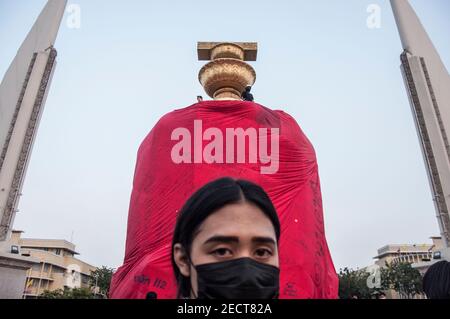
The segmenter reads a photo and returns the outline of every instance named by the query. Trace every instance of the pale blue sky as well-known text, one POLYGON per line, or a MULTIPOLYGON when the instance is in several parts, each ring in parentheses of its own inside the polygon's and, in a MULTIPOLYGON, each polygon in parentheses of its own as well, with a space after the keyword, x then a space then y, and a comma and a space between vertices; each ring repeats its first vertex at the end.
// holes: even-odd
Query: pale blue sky
MULTIPOLYGON (((328 243, 337 269, 345 266, 362 267, 371 264, 378 248, 389 243, 429 243, 428 237, 439 233, 423 161, 399 67, 399 56, 402 50, 389 2, 372 0, 249 1, 116 1, 81 0, 68 2, 81 6, 81 29, 69 29, 64 19, 56 45, 59 54, 57 67, 35 145, 14 227, 26 231, 26 237, 60 238, 73 239, 83 259, 96 265, 120 266, 123 260, 128 208, 137 150, 142 140, 161 116, 177 108, 191 105, 199 93, 205 95, 196 77, 203 63, 196 60, 196 41, 258 41, 260 50, 255 67, 258 77, 254 92, 258 102, 274 109, 282 109, 295 117, 316 148, 320 169, 328 243), (381 29, 369 29, 366 24, 368 4, 381 6, 381 29)), ((0 0, 0 77, 2 77, 46 0, 0 0)), ((448 67, 450 63, 449 19, 450 3, 446 0, 412 0, 413 5, 448 67)))

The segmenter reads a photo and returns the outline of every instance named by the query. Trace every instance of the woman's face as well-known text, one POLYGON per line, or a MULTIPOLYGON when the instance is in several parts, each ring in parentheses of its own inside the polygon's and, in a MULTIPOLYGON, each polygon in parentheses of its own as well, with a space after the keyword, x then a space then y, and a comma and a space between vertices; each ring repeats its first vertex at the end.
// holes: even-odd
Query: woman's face
MULTIPOLYGON (((259 207, 251 203, 243 202, 244 203, 231 204, 223 207, 211 215, 202 223, 197 231, 194 235, 191 251, 191 260, 194 266, 227 261, 234 259, 247 258, 251 258, 261 263, 279 267, 279 259, 275 231, 272 223, 268 217, 263 213, 259 207)), ((197 295, 197 276, 195 268, 188 262, 182 247, 179 244, 174 246, 174 255, 175 261, 182 275, 191 279, 191 284, 194 294, 197 295)))

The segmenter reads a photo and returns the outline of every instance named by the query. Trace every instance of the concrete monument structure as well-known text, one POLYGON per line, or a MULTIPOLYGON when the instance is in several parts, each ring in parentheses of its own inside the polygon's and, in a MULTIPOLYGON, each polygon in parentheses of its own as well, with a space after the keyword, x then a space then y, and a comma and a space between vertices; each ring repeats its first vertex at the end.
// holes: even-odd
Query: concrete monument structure
POLYGON ((450 261, 448 250, 450 243, 450 145, 450 76, 432 42, 417 16, 407 0, 390 0, 398 28, 404 52, 401 56, 401 69, 408 94, 426 166, 434 200, 437 216, 442 238, 446 247, 444 255, 450 261))
POLYGON ((53 47, 62 18, 65 10, 66 0, 50 0, 45 7, 19 50, 14 60, 5 75, 0 85, 0 205, 0 240, 6 240, 16 212, 19 195, 24 178, 32 147, 56 63, 57 52, 53 47))
POLYGON ((65 11, 67 0, 49 0, 22 45, 0 84, 0 280, 0 298, 20 298, 23 290, 27 270, 36 262, 32 259, 15 254, 7 241, 11 235, 11 230, 16 212, 20 195, 36 134, 56 64, 57 53, 53 46, 55 42, 58 30, 65 11), (17 295, 18 291, 22 292, 17 295))

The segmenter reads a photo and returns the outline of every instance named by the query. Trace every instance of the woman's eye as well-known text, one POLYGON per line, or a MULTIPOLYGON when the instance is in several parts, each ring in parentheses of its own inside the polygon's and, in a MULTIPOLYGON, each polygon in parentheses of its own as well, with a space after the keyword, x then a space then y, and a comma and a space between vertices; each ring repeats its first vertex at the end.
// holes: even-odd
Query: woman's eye
POLYGON ((257 257, 262 258, 267 258, 272 256, 272 252, 270 250, 266 249, 257 249, 255 253, 257 257))
POLYGON ((232 253, 229 249, 225 248, 220 248, 213 251, 213 254, 219 257, 227 257, 232 255, 232 253))

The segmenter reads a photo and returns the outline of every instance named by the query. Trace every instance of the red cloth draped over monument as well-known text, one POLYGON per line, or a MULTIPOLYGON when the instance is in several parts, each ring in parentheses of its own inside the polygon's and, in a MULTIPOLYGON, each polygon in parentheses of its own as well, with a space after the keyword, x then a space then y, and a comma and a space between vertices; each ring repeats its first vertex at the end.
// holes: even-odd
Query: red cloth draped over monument
MULTIPOLYGON (((110 294, 112 298, 145 299, 148 292, 155 292, 159 299, 172 299, 176 297, 176 283, 171 264, 171 241, 177 215, 185 202, 194 192, 207 183, 222 177, 230 177, 249 180, 262 186, 273 201, 281 222, 280 257, 280 299, 328 298, 338 298, 338 280, 325 238, 320 184, 317 163, 314 148, 293 118, 282 111, 274 111, 256 103, 240 101, 207 101, 171 113, 163 117, 146 138, 139 149, 129 213, 125 263, 114 275, 110 294), (212 137, 206 138, 198 137, 210 128, 223 133, 222 140, 226 144, 227 128, 253 129, 258 133, 268 131, 264 138, 269 142, 268 153, 277 153, 270 143, 274 128, 279 129, 279 152, 276 174, 262 174, 263 168, 271 166, 259 156, 256 161, 250 161, 249 151, 255 152, 249 138, 245 144, 245 162, 238 161, 239 149, 234 154, 234 163, 227 162, 228 151, 226 146, 223 151, 224 163, 207 164, 201 153, 192 154, 192 163, 174 163, 172 151, 179 141, 172 138, 177 127, 187 129, 192 135, 192 146, 195 139, 201 138, 202 151, 212 142, 212 137), (202 125, 200 132, 197 124, 200 120, 202 125)), ((263 137, 259 133, 256 137, 259 143, 263 137)), ((196 152, 194 145, 191 153, 196 152)), ((260 156, 261 150, 255 149, 260 156)))

